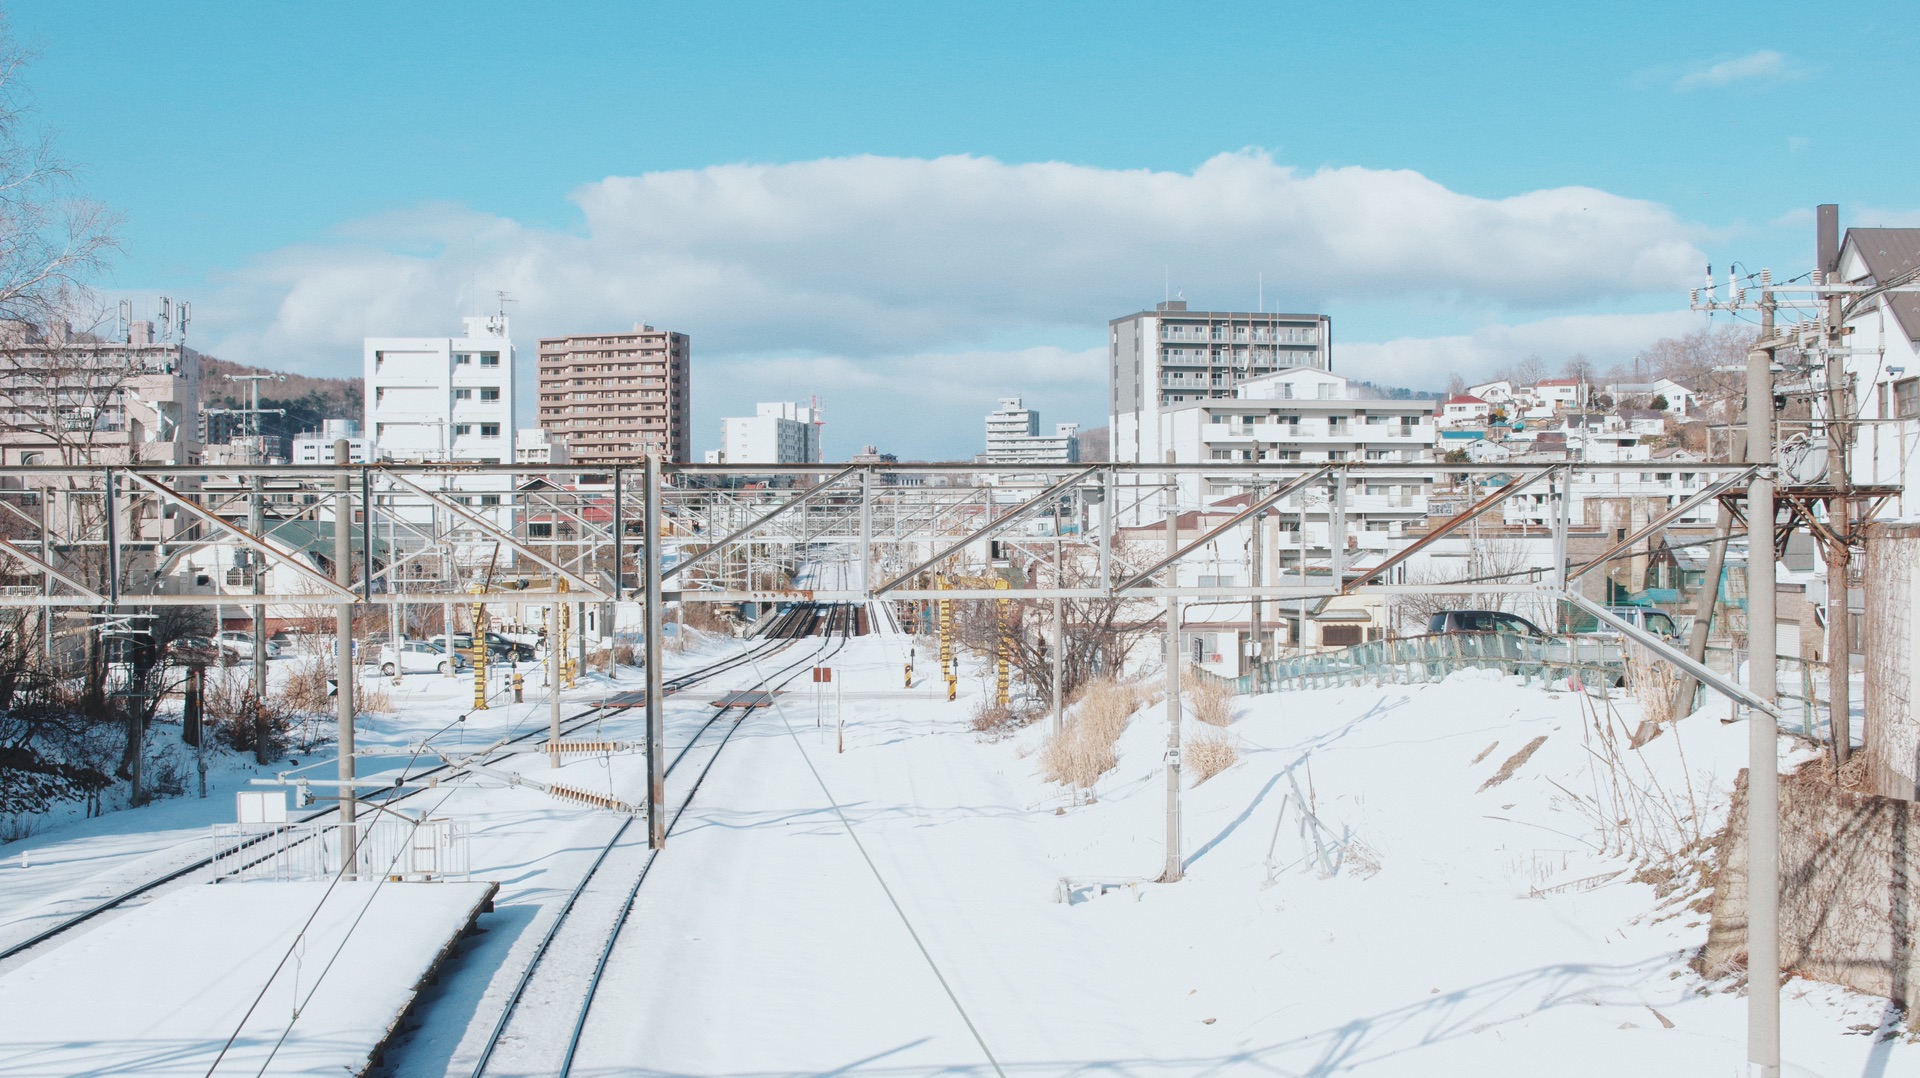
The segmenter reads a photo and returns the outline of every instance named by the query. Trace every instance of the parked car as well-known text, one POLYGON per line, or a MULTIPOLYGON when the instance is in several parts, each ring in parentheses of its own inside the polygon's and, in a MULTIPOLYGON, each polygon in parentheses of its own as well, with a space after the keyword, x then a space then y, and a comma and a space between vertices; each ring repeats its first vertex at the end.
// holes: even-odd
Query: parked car
MULTIPOLYGON (((232 631, 219 632, 212 641, 221 648, 234 653, 243 661, 250 661, 254 652, 254 639, 250 633, 232 631)), ((281 650, 269 639, 265 644, 265 654, 268 659, 278 658, 281 650)))
POLYGON ((167 646, 166 661, 176 666, 200 666, 231 665, 235 660, 233 653, 216 645, 211 639, 204 637, 182 637, 169 642, 167 646))
POLYGON ((1544 637, 1548 635, 1530 622, 1519 616, 1500 611, 1472 610, 1446 610, 1434 613, 1430 618, 1428 628, 1429 634, 1464 633, 1504 633, 1534 637, 1544 637))
MULTIPOLYGON (((1684 638, 1680 628, 1671 616, 1663 611, 1644 607, 1628 606, 1613 606, 1607 608, 1609 613, 1629 624, 1672 642, 1679 642, 1684 638)), ((1622 635, 1612 627, 1604 624, 1598 624, 1595 628, 1584 634, 1616 639, 1622 635)))
MULTIPOLYGON (((531 661, 535 652, 534 648, 509 639, 497 633, 489 632, 486 637, 489 660, 498 662, 515 661, 531 661)), ((471 633, 457 631, 453 636, 455 649, 470 656, 473 642, 471 633)), ((427 641, 437 649, 443 648, 444 634, 436 634, 427 641)))
POLYGON ((449 674, 467 669, 470 665, 465 656, 456 651, 450 659, 444 650, 424 641, 403 641, 396 650, 392 645, 381 645, 378 654, 378 667, 383 675, 392 676, 397 673, 434 672, 449 674))

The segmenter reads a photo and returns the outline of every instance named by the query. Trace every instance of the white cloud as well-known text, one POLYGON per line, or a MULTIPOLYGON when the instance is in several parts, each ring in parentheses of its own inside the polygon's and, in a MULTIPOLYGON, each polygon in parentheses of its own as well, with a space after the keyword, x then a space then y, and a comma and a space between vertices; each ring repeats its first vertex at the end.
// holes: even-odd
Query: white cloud
POLYGON ((1724 86, 1739 82, 1774 80, 1793 76, 1785 55, 1775 50, 1759 50, 1742 56, 1698 67, 1682 75, 1674 84, 1675 89, 1682 92, 1724 86))
POLYGON ((1216 156, 1189 173, 1109 169, 1061 163, 1012 164, 970 155, 921 160, 864 156, 768 165, 740 164, 603 179, 575 190, 576 228, 541 228, 440 203, 348 223, 325 240, 265 253, 215 277, 215 294, 196 297, 196 328, 209 351, 232 359, 338 374, 356 371, 364 335, 450 333, 467 307, 489 308, 496 288, 513 294, 516 338, 616 328, 640 319, 694 335, 697 404, 733 410, 792 384, 791 396, 824 390, 895 392, 931 403, 921 426, 974 440, 980 409, 971 395, 1013 393, 1073 370, 1094 413, 1102 404, 1098 352, 1073 351, 1101 339, 1106 321, 1160 299, 1163 269, 1198 307, 1249 308, 1261 273, 1269 308, 1333 313, 1337 346, 1366 332, 1341 320, 1342 308, 1418 306, 1495 319, 1544 315, 1679 291, 1706 260, 1696 245, 1707 233, 1658 204, 1575 186, 1492 199, 1456 192, 1416 172, 1352 167, 1299 171, 1252 150, 1216 156), (1068 347, 1020 350, 1030 340, 1068 347))
POLYGON ((1691 332, 1704 326, 1703 315, 1683 310, 1660 313, 1562 316, 1515 324, 1490 323, 1466 334, 1429 337, 1404 337, 1377 343, 1350 343, 1336 348, 1336 367, 1341 373, 1382 383, 1430 388, 1443 387, 1451 373, 1458 373, 1470 380, 1488 375, 1522 358, 1537 354, 1550 370, 1557 370, 1566 359, 1579 352, 1602 369, 1626 360, 1657 339, 1691 332))

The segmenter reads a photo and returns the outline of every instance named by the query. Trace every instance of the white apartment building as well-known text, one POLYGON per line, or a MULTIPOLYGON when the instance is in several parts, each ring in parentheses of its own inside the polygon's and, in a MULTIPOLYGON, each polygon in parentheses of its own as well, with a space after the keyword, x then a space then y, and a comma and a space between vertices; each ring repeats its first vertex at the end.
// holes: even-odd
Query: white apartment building
MULTIPOLYGON (((1433 417, 1420 402, 1361 398, 1346 377, 1311 368, 1289 371, 1242 383, 1232 398, 1201 400, 1175 405, 1162 414, 1160 438, 1172 463, 1239 462, 1297 462, 1304 465, 1343 462, 1417 462, 1425 459, 1435 436, 1433 417)), ((1346 508, 1351 551, 1385 549, 1387 540, 1425 517, 1429 476, 1424 473, 1397 478, 1370 478, 1358 489, 1348 489, 1346 508)), ((1215 475, 1183 475, 1177 497, 1181 506, 1201 506, 1244 492, 1245 482, 1232 472, 1215 475)), ((1323 496, 1318 507, 1308 510, 1307 560, 1328 557, 1328 507, 1323 496)), ((1123 524, 1147 524, 1165 509, 1135 507, 1133 516, 1123 507, 1123 524)), ((1301 508, 1296 498, 1282 503, 1297 515, 1301 508)))
POLYGON ((1024 407, 1021 397, 999 398, 997 410, 986 415, 986 462, 998 464, 1014 463, 1057 464, 1075 463, 1079 461, 1078 423, 1057 423, 1051 435, 1041 435, 1038 411, 1024 407))
POLYGON ((467 317, 464 336, 448 338, 366 338, 365 343, 365 430, 371 437, 376 459, 396 461, 446 461, 512 463, 515 422, 515 356, 506 315, 467 317))
POLYGON ((1229 398, 1240 383, 1293 368, 1331 369, 1330 321, 1325 315, 1190 311, 1184 299, 1157 304, 1154 308, 1109 321, 1109 418, 1113 460, 1133 463, 1164 461, 1168 447, 1162 443, 1160 416, 1168 409, 1204 401, 1229 398))
POLYGON ((708 461, 718 463, 785 464, 816 463, 822 459, 820 428, 824 423, 820 408, 788 402, 757 403, 755 415, 748 417, 727 417, 722 419, 722 446, 717 455, 709 454, 708 461))
MULTIPOLYGON (((514 464, 515 398, 515 352, 506 314, 465 318, 465 335, 447 338, 372 337, 364 341, 365 409, 364 430, 371 440, 372 461, 514 464)), ((454 500, 470 507, 502 507, 491 515, 496 527, 511 529, 513 476, 503 473, 464 476, 443 482, 454 500)), ((460 558, 484 557, 481 548, 461 548, 460 558)))
POLYGON ((343 437, 348 443, 349 463, 366 463, 372 459, 372 441, 361 432, 359 421, 348 419, 331 419, 323 421, 322 431, 304 432, 292 438, 290 459, 293 464, 333 464, 334 443, 343 437))

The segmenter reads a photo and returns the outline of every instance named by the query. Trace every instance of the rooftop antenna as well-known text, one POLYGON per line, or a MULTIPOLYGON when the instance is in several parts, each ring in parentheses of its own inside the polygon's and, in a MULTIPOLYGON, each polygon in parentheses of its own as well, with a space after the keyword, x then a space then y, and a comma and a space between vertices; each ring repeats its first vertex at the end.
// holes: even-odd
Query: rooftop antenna
POLYGON ((159 331, 164 336, 170 332, 172 320, 172 300, 166 296, 161 296, 158 315, 159 331))
POLYGON ((186 337, 188 325, 190 321, 190 301, 180 301, 176 306, 176 317, 178 340, 183 344, 186 337))

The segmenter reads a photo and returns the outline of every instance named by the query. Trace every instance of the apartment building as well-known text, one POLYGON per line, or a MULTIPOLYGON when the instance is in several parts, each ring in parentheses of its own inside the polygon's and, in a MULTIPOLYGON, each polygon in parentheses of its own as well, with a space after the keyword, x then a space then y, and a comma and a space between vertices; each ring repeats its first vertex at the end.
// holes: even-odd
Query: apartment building
POLYGON ((822 414, 817 405, 801 405, 791 402, 766 402, 757 404, 755 414, 747 417, 727 417, 722 419, 722 448, 710 458, 718 463, 787 464, 815 463, 822 459, 821 432, 822 414))
POLYGON ((690 338, 686 335, 636 323, 630 332, 575 335, 540 339, 538 358, 538 425, 566 446, 569 461, 584 464, 637 464, 652 454, 677 463, 691 461, 690 404, 690 338))
POLYGON ((201 423, 201 355, 178 340, 158 339, 152 321, 133 321, 121 339, 109 340, 62 326, 30 329, 14 326, 0 339, 0 461, 9 464, 58 463, 114 464, 118 463, 201 464, 203 455, 201 423))
POLYGON ((1078 423, 1057 423, 1051 435, 1041 435, 1038 410, 1025 408, 1021 397, 1007 397, 999 399, 997 409, 985 417, 986 439, 985 462, 997 464, 1014 463, 1067 464, 1079 461, 1078 423))
POLYGON ((1113 461, 1142 463, 1165 460, 1159 417, 1168 409, 1195 402, 1230 398, 1240 383, 1296 368, 1331 370, 1330 320, 1326 315, 1191 311, 1184 300, 1159 303, 1153 308, 1109 321, 1109 406, 1113 461))

